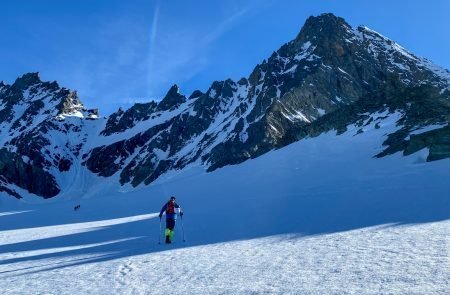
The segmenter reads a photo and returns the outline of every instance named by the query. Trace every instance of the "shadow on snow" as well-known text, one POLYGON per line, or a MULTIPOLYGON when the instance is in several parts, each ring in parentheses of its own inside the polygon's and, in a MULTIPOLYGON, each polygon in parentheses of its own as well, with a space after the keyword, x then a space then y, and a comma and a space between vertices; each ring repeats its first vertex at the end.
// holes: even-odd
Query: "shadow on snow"
MULTIPOLYGON (((395 197, 391 194, 382 195, 382 190, 370 190, 365 194, 342 193, 337 196, 330 192, 319 192, 315 195, 301 196, 284 195, 261 199, 251 195, 236 203, 232 200, 222 199, 207 207, 185 205, 185 216, 183 221, 187 242, 183 244, 181 236, 182 232, 180 219, 177 223, 175 245, 158 245, 159 218, 152 218, 99 227, 82 232, 22 242, 0 245, 0 253, 17 253, 50 249, 49 252, 55 249, 66 247, 84 247, 77 249, 71 249, 58 252, 44 253, 23 257, 11 258, 0 261, 0 265, 8 266, 7 271, 1 271, 0 275, 12 276, 44 271, 91 263, 107 261, 126 257, 181 248, 285 234, 304 236, 332 233, 385 224, 411 224, 433 222, 450 219, 450 197, 431 191, 427 194, 404 191, 395 197), (36 262, 36 265, 20 268, 21 262, 36 262), (48 259, 57 259, 57 262, 49 263, 48 259)), ((118 211, 93 214, 87 208, 83 217, 74 212, 68 214, 57 223, 57 218, 51 219, 58 224, 82 223, 82 222, 131 216, 148 213, 148 208, 128 201, 129 209, 124 204, 118 211)), ((37 210, 14 215, 0 216, 1 230, 22 228, 20 221, 25 215, 36 220, 35 226, 49 225, 50 221, 37 221, 43 212, 37 210)), ((209 197, 197 197, 197 204, 208 204, 209 197)))

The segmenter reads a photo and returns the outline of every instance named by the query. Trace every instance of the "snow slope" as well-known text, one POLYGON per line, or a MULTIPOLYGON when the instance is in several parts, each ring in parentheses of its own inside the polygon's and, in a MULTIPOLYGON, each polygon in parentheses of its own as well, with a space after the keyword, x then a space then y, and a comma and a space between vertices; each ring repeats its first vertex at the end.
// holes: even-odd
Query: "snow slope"
POLYGON ((371 157, 382 150, 380 143, 387 132, 397 129, 392 116, 380 124, 380 130, 368 125, 364 133, 356 135, 357 129, 352 127, 343 135, 328 133, 315 138, 309 138, 236 166, 229 166, 208 174, 200 166, 166 175, 149 187, 142 187, 130 192, 117 193, 117 187, 93 188, 95 195, 75 200, 60 199, 50 203, 30 205, 2 200, 0 214, 0 287, 3 294, 385 294, 444 294, 450 287, 450 233, 449 160, 425 163, 428 151, 424 150, 407 157, 397 154, 379 159, 371 157), (175 195, 185 212, 183 224, 187 241, 183 244, 181 222, 177 225, 175 244, 158 246, 159 221, 157 213, 170 194, 175 195), (77 204, 81 205, 79 212, 71 209, 77 204))

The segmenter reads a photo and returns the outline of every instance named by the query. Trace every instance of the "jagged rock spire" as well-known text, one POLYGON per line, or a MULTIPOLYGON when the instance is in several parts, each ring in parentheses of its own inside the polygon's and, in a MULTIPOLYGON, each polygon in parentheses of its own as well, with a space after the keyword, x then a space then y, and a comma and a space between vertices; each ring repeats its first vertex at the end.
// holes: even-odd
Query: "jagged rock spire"
POLYGON ((186 97, 185 96, 180 94, 179 92, 179 88, 176 84, 171 87, 166 95, 163 99, 158 105, 157 110, 160 111, 164 111, 172 109, 178 107, 178 106, 186 101, 186 97))

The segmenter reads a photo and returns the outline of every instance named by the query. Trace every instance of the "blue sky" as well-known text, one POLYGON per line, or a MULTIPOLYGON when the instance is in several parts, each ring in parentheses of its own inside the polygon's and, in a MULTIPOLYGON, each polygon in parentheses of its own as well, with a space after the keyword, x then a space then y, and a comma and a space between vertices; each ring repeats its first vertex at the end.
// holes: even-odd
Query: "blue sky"
POLYGON ((328 0, 188 0, 94 0, 1 0, 0 21, 0 79, 10 84, 23 73, 39 71, 43 80, 57 80, 61 85, 78 91, 83 102, 90 108, 99 107, 102 114, 109 114, 121 106, 129 107, 133 103, 162 98, 172 84, 179 84, 182 93, 188 95, 195 89, 206 90, 214 80, 237 79, 248 75, 257 63, 268 57, 283 44, 295 38, 308 16, 331 12, 346 19, 353 26, 363 24, 394 40, 417 55, 427 57, 440 66, 450 69, 450 0, 370 1, 328 0))

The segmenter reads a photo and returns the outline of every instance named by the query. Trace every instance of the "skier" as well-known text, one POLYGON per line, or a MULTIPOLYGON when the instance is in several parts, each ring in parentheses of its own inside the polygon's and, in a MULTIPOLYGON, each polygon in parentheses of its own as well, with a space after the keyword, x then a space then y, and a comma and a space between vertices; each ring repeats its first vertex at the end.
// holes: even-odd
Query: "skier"
POLYGON ((171 243, 172 239, 174 235, 174 230, 176 219, 178 213, 181 217, 183 216, 183 212, 180 207, 176 202, 176 198, 172 195, 169 200, 162 208, 159 215, 160 221, 164 212, 165 212, 166 216, 165 242, 166 243, 171 243))

